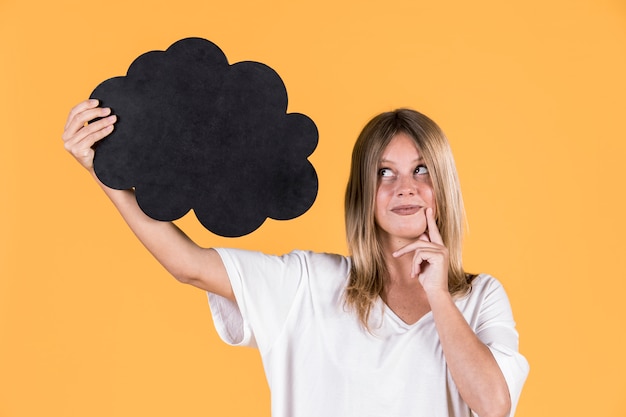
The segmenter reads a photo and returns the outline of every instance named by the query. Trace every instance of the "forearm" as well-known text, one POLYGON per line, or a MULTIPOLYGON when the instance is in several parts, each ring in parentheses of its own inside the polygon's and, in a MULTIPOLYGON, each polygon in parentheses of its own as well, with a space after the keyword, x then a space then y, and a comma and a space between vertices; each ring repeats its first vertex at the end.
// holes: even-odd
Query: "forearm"
POLYGON ((507 385, 503 375, 489 348, 481 342, 465 320, 448 292, 442 292, 429 295, 429 301, 448 368, 463 399, 480 417, 505 416, 510 412, 511 403, 507 385))
POLYGON ((159 262, 179 281, 189 283, 203 271, 195 270, 196 264, 192 259, 198 257, 204 249, 200 248, 173 223, 154 220, 145 214, 138 205, 133 190, 118 190, 112 189, 103 184, 92 171, 92 175, 120 213, 127 224, 140 241, 159 262))

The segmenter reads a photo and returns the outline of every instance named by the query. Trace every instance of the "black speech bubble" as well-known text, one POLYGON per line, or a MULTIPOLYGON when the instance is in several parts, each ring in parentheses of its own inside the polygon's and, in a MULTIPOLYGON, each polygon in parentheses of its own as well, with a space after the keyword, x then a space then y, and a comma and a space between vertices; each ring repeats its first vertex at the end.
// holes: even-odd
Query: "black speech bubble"
POLYGON ((318 182, 314 167, 307 159, 317 146, 318 132, 314 122, 304 114, 286 113, 288 100, 285 86, 278 74, 268 66, 259 62, 245 61, 230 65, 220 48, 205 39, 187 38, 174 43, 165 51, 152 51, 139 56, 130 66, 126 76, 107 79, 92 92, 91 97, 99 99, 102 106, 110 107, 119 118, 113 133, 98 144, 94 161, 95 172, 100 180, 109 187, 119 189, 135 188, 138 204, 146 214, 157 220, 170 221, 180 218, 192 209, 203 226, 215 234, 230 237, 242 236, 255 230, 268 218, 286 220, 300 216, 310 208, 317 196, 318 182))

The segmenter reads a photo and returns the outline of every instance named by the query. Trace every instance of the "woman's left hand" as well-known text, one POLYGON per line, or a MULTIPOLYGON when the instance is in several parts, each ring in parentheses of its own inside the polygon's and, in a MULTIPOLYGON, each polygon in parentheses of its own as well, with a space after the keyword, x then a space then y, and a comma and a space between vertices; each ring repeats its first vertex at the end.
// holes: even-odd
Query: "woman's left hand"
POLYGON ((448 250, 444 245, 441 235, 437 227, 432 207, 426 209, 427 230, 415 241, 394 252, 393 256, 398 258, 413 251, 413 259, 411 277, 417 277, 428 295, 434 292, 443 291, 448 292, 448 276, 449 254, 448 250))

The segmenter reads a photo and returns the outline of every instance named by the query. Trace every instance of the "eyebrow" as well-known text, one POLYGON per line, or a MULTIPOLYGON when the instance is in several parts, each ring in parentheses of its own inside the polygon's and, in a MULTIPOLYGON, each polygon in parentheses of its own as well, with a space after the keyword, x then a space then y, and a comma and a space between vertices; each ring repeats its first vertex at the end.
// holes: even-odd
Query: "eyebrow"
MULTIPOLYGON (((395 161, 389 160, 383 158, 379 160, 379 163, 392 163, 395 161)), ((420 156, 420 157, 412 161, 413 163, 417 163, 425 161, 424 160, 424 158, 420 156)))

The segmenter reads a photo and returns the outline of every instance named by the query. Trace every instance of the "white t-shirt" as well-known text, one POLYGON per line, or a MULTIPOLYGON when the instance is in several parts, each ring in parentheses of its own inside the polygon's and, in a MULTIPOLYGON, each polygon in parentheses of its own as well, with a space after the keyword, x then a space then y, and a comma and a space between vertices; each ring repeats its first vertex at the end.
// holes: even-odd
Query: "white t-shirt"
MULTIPOLYGON (((473 415, 462 399, 448 371, 432 315, 428 313, 412 325, 405 324, 380 298, 370 317, 371 334, 362 328, 355 314, 346 310, 342 299, 350 268, 350 259, 339 255, 295 251, 283 256, 274 256, 234 249, 217 249, 227 270, 237 303, 209 293, 210 306, 217 331, 225 342, 232 345, 258 347, 271 392, 272 417, 465 417, 473 415)), ((507 381, 512 401, 512 417, 528 372, 528 363, 518 352, 518 335, 505 291, 497 280, 487 275, 480 275, 473 281, 471 293, 455 302, 464 317, 483 343, 490 348, 507 381)))

